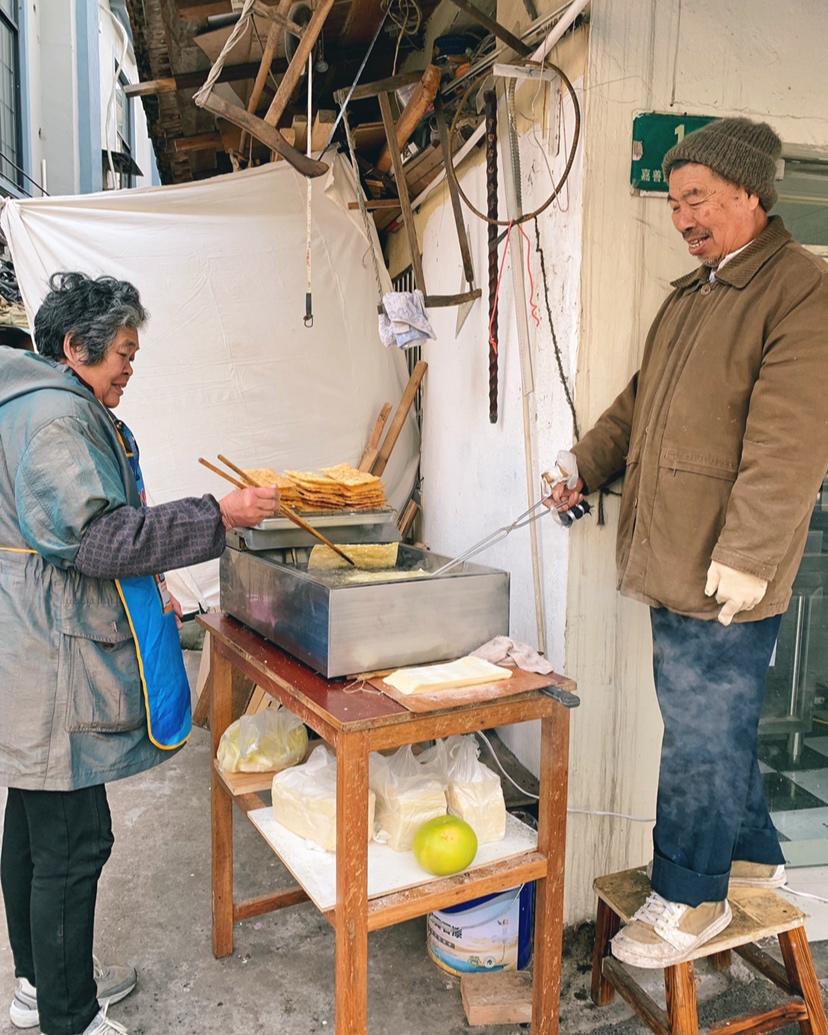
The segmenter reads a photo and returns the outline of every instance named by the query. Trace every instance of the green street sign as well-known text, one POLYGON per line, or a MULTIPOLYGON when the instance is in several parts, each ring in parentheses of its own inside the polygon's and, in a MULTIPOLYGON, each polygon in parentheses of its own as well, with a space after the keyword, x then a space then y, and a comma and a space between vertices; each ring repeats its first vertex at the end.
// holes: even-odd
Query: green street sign
POLYGON ((666 193, 668 189, 662 170, 663 159, 668 151, 688 134, 716 120, 713 116, 678 115, 650 112, 637 115, 633 121, 632 146, 632 157, 630 178, 633 188, 642 192, 666 193))

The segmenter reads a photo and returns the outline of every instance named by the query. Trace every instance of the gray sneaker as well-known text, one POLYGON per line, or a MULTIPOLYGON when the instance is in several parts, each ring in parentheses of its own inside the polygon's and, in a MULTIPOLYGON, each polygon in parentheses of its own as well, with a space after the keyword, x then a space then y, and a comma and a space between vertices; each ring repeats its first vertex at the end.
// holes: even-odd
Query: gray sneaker
MULTIPOLYGON (((136 987, 137 979, 135 968, 127 966, 105 966, 93 955, 94 978, 97 984, 98 1000, 101 1007, 121 1001, 136 987)), ((36 1027, 39 1023, 36 989, 26 978, 17 978, 15 984, 15 993, 9 1011, 10 1020, 15 1027, 22 1028, 36 1027)))

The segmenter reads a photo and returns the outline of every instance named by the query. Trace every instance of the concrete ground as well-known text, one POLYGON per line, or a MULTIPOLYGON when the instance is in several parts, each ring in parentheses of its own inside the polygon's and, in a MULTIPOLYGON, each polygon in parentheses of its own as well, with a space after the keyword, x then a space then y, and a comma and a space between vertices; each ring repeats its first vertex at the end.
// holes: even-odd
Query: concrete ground
MULTIPOLYGON (((96 952, 105 962, 131 961, 139 970, 139 986, 129 998, 112 1008, 112 1016, 134 1035, 247 1035, 260 1031, 282 1035, 309 1035, 334 1031, 334 935, 309 902, 236 926, 234 955, 215 961, 210 948, 209 734, 197 728, 189 746, 167 763, 144 775, 112 784, 109 791, 116 842, 100 886, 96 952)), ((425 922, 422 918, 370 935, 369 985, 370 1035, 457 1035, 468 1030, 484 1035, 515 1035, 529 1031, 516 1025, 468 1029, 460 998, 459 981, 435 967, 425 952, 425 922)), ((565 1035, 631 1035, 646 1031, 623 1001, 599 1010, 588 999, 591 928, 588 924, 567 934, 563 980, 561 1032, 565 1035)), ((772 986, 737 961, 727 976, 698 967, 703 1024, 747 1013, 778 1000, 772 986)), ((236 889, 239 896, 263 894, 294 883, 250 823, 236 822, 236 889)), ((0 986, 11 999, 14 969, 7 942, 0 934, 0 986)), ((828 976, 828 942, 813 946, 821 980, 828 976)), ((661 972, 649 972, 651 994, 657 995, 661 972)), ((14 1031, 1 1006, 0 1031, 14 1031)), ((793 1035, 799 1030, 794 1026, 783 1030, 793 1035)))

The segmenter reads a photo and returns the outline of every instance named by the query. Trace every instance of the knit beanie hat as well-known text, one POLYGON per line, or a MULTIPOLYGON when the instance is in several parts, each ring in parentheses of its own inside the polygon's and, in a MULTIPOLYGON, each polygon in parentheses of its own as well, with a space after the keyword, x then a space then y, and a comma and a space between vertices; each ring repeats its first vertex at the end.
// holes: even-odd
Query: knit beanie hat
POLYGON ((677 162, 685 161, 706 166, 723 178, 742 187, 757 195, 765 211, 769 211, 777 201, 777 192, 774 183, 776 161, 781 153, 781 140, 767 123, 737 117, 717 120, 689 134, 666 153, 663 163, 665 179, 669 178, 670 171, 677 162))

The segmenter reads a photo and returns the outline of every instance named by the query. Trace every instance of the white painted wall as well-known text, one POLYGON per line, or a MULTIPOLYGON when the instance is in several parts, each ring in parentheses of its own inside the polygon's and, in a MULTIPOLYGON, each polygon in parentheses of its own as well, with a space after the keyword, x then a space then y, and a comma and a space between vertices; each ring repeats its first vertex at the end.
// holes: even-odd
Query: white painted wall
MULTIPOLYGON (((592 0, 587 92, 581 328, 576 402, 583 425, 588 426, 621 389, 638 364, 647 327, 669 288, 669 280, 694 267, 670 222, 665 199, 633 196, 628 185, 633 114, 646 110, 744 116, 768 120, 788 145, 827 145, 828 111, 820 74, 828 31, 828 7, 820 0, 803 0, 784 10, 772 0, 692 0, 592 0)), ((614 540, 618 501, 611 500, 606 529, 584 521, 570 540, 566 668, 579 682, 583 704, 575 715, 570 763, 570 802, 579 806, 653 816, 661 730, 652 683, 647 608, 618 598, 614 586, 614 540)), ((567 918, 571 921, 592 915, 594 907, 591 883, 594 875, 645 862, 651 854, 650 826, 625 820, 571 815, 568 825, 567 918)))
MULTIPOLYGON (((498 424, 491 425, 488 416, 488 280, 486 224, 466 211, 477 282, 483 289, 459 336, 455 337, 456 308, 429 310, 437 340, 424 346, 423 355, 429 364, 425 394, 422 457, 424 515, 423 538, 434 551, 453 556, 527 509, 522 393, 510 260, 506 260, 499 305, 500 368, 498 424)), ((559 205, 552 205, 539 220, 549 279, 550 303, 566 370, 574 377, 579 321, 579 278, 582 229, 581 149, 559 205)), ((541 472, 552 467, 558 450, 572 441, 571 420, 558 376, 543 298, 533 223, 524 226, 532 245, 532 267, 540 327, 530 321, 536 391, 530 400, 534 469, 531 484, 538 499, 541 472)), ((572 141, 573 113, 568 99, 563 108, 565 129, 559 153, 550 148, 541 121, 545 93, 529 83, 517 92, 517 110, 529 115, 534 100, 540 148, 524 119, 519 123, 524 210, 531 211, 549 194, 552 185, 540 149, 546 149, 553 172, 558 177, 565 163, 565 141, 572 141)), ((445 186, 425 203, 418 216, 427 286, 432 294, 451 294, 463 289, 461 259, 445 186)), ((568 534, 547 515, 539 525, 548 656, 556 666, 563 668, 568 534)), ((529 532, 526 527, 476 559, 481 563, 511 572, 511 633, 516 638, 538 644, 529 532)), ((540 729, 530 724, 502 731, 504 738, 530 768, 538 770, 540 729)), ((477 208, 486 210, 485 167, 482 153, 464 166, 460 182, 477 208)), ((567 43, 555 57, 577 83, 583 67, 584 38, 567 43)), ((393 273, 409 263, 403 233, 397 233, 391 243, 390 267, 393 273)), ((557 115, 557 83, 547 94, 547 126, 557 115)), ((501 163, 499 177, 501 218, 507 217, 501 163)))

